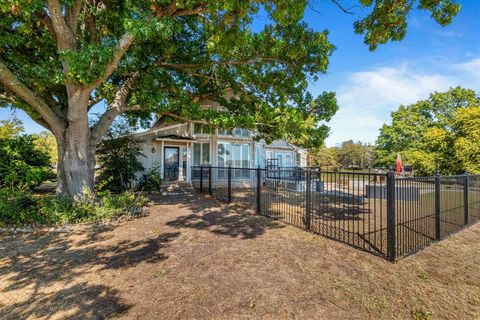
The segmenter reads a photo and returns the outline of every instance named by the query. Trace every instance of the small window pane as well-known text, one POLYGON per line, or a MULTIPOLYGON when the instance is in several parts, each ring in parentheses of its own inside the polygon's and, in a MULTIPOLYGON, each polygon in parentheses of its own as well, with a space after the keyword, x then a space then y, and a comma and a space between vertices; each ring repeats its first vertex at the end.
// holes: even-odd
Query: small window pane
POLYGON ((222 129, 224 130, 219 130, 218 133, 220 135, 233 135, 233 130, 229 129, 222 129))
POLYGON ((210 162, 210 143, 203 143, 202 146, 202 160, 203 164, 209 164, 210 162))
POLYGON ((193 146, 193 164, 196 165, 200 165, 201 163, 201 144, 199 143, 194 143, 193 146))

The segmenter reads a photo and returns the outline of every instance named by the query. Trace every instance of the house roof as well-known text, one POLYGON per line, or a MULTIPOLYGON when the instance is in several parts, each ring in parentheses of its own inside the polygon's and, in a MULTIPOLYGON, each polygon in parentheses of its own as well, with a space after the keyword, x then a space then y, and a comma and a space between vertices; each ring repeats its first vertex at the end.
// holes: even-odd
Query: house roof
POLYGON ((168 134, 170 135, 156 136, 155 139, 157 140, 161 139, 178 140, 188 140, 192 141, 197 140, 193 137, 189 136, 184 136, 173 134, 168 134))

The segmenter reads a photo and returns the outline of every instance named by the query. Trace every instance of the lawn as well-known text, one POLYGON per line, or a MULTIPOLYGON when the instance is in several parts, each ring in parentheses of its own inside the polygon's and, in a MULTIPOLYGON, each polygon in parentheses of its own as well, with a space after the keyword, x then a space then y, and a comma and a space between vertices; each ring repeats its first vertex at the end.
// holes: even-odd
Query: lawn
POLYGON ((152 208, 149 216, 118 224, 76 226, 64 232, 41 231, 25 234, 3 234, 0 239, 0 319, 120 318, 131 319, 252 319, 346 319, 396 318, 405 319, 474 319, 480 317, 480 227, 476 225, 395 264, 365 252, 262 216, 258 216, 239 207, 225 205, 204 197, 187 195, 161 198, 152 208))

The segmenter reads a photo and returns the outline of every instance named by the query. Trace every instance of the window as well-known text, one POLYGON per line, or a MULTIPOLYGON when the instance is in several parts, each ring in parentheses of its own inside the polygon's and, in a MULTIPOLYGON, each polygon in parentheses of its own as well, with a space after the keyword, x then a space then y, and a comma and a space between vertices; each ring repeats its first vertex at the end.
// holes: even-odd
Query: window
POLYGON ((271 151, 267 151, 266 154, 266 159, 269 160, 274 159, 274 153, 271 151))
POLYGON ((242 144, 227 142, 218 142, 218 151, 217 156, 218 166, 222 167, 232 165, 230 166, 237 167, 248 168, 250 159, 249 144, 242 144))
POLYGON ((218 131, 218 135, 232 136, 243 137, 248 137, 249 135, 249 131, 246 129, 238 128, 234 128, 236 129, 219 129, 218 131))
POLYGON ((234 130, 234 134, 235 136, 244 137, 248 137, 249 135, 249 131, 245 129, 239 128, 235 128, 234 130))
POLYGON ((264 166, 263 155, 263 146, 260 144, 256 144, 255 147, 255 166, 258 167, 258 166, 262 167, 264 166))
POLYGON ((281 167, 293 167, 293 157, 292 153, 281 152, 277 152, 276 154, 276 158, 278 162, 278 166, 281 167))
POLYGON ((210 144, 209 142, 206 142, 202 143, 194 143, 193 146, 193 165, 205 165, 210 163, 210 144))
POLYGON ((219 129, 218 131, 218 135, 233 135, 233 130, 231 129, 219 129))

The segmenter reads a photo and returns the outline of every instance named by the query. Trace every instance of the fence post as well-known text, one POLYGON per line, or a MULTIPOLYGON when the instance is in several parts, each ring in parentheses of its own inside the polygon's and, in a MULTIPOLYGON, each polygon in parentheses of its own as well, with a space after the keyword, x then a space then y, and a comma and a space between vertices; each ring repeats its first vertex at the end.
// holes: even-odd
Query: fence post
POLYGON ((465 172, 464 181, 464 225, 467 226, 469 225, 469 200, 468 196, 469 190, 469 179, 468 172, 465 172))
POLYGON ((441 185, 440 176, 438 172, 437 172, 435 176, 435 239, 440 241, 441 237, 441 230, 440 207, 440 203, 441 193, 440 195, 441 185))
POLYGON ((387 260, 392 261, 396 261, 396 229, 395 206, 395 175, 392 169, 387 174, 387 196, 387 256, 387 260))
POLYGON ((228 202, 231 203, 232 201, 232 197, 231 178, 232 176, 231 165, 228 166, 227 175, 227 184, 228 202))
POLYGON ((257 176, 257 211, 260 215, 261 213, 261 169, 259 165, 256 170, 257 176))
POLYGON ((200 166, 200 193, 203 193, 203 166, 200 166))
POLYGON ((310 231, 311 225, 311 172, 308 168, 306 171, 306 207, 305 224, 305 228, 310 231))
POLYGON ((212 167, 210 163, 208 171, 209 175, 209 182, 208 187, 209 195, 212 195, 212 167))

